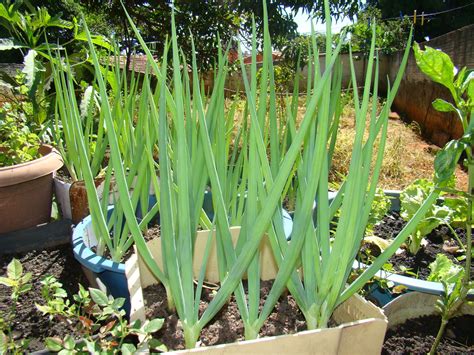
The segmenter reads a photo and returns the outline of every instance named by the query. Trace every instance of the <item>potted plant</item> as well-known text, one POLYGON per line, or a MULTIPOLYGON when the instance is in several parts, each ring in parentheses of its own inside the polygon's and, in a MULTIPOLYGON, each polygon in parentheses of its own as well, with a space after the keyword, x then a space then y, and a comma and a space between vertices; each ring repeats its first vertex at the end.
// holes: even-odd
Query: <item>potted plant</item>
MULTIPOLYGON (((17 51, 24 55, 24 69, 16 75, 10 75, 6 72, 0 72, 0 76, 11 92, 6 98, 16 103, 21 111, 27 113, 27 124, 31 131, 39 135, 42 141, 49 141, 54 138, 54 145, 59 150, 65 165, 54 177, 54 185, 56 198, 63 218, 72 218, 69 194, 71 183, 81 179, 81 172, 75 170, 73 162, 76 151, 72 145, 65 151, 63 139, 68 142, 68 127, 67 122, 61 122, 54 113, 55 92, 50 90, 52 78, 51 66, 54 59, 51 54, 52 49, 66 51, 66 47, 75 68, 75 83, 81 82, 84 78, 84 73, 88 73, 91 66, 90 61, 80 58, 86 55, 84 44, 86 40, 85 35, 75 18, 71 21, 67 21, 61 18, 62 14, 49 14, 47 7, 33 7, 25 4, 21 1, 0 4, 0 10, 5 21, 0 22, 0 26, 10 37, 1 39, 2 43, 0 51, 17 51), (59 40, 49 43, 45 41, 45 34, 51 37, 60 33, 59 40), (24 100, 26 94, 28 99, 24 100)), ((102 146, 92 121, 84 122, 84 132, 94 153, 96 145, 100 159, 92 164, 101 165, 104 154, 100 150, 102 146)), ((85 195, 79 182, 77 197, 78 202, 74 219, 75 224, 87 214, 87 203, 84 203, 85 195)), ((112 50, 110 44, 103 36, 92 36, 93 44, 105 50, 112 50)), ((86 92, 84 101, 89 100, 90 87, 86 92)), ((89 109, 89 105, 84 103, 85 109, 89 109)))
MULTIPOLYGON (((368 107, 372 74, 375 66, 374 90, 377 94, 378 63, 375 59, 375 40, 372 44, 364 94, 360 100, 355 89, 357 131, 348 178, 332 203, 328 203, 328 159, 326 146, 337 126, 332 126, 334 104, 340 92, 341 66, 337 64, 341 43, 333 50, 331 39, 329 8, 326 0, 327 35, 326 64, 324 71, 315 70, 313 87, 301 125, 292 131, 292 143, 281 153, 276 143, 270 145, 270 159, 265 141, 278 142, 276 134, 275 93, 271 47, 267 21, 264 28, 264 61, 258 92, 256 75, 256 50, 254 45, 249 84, 241 54, 240 56, 250 120, 244 154, 248 163, 246 209, 242 216, 240 229, 230 229, 225 198, 227 192, 236 195, 238 190, 225 191, 226 159, 218 159, 225 142, 214 138, 209 126, 219 123, 214 116, 205 114, 193 55, 193 106, 185 94, 186 70, 181 75, 181 68, 188 68, 180 59, 173 20, 172 24, 173 91, 167 90, 167 46, 160 67, 156 64, 135 26, 131 23, 158 79, 158 96, 152 108, 151 121, 157 120, 160 170, 160 179, 156 181, 160 194, 160 240, 145 244, 131 206, 126 198, 127 188, 124 176, 118 176, 122 207, 128 210, 127 222, 135 230, 134 237, 142 268, 132 261, 127 263, 132 305, 131 318, 144 316, 140 280, 142 271, 147 270, 156 283, 161 281, 166 291, 169 307, 177 311, 187 348, 195 347, 201 331, 223 307, 231 295, 235 297, 243 323, 247 342, 195 350, 209 352, 274 350, 275 346, 310 351, 308 344, 323 343, 328 351, 354 351, 354 338, 359 351, 380 352, 385 327, 382 313, 357 307, 363 302, 354 295, 378 270, 375 263, 346 288, 346 283, 365 229, 382 161, 389 108, 400 82, 409 51, 405 51, 403 64, 380 116, 368 107), (287 336, 255 340, 282 293, 287 287, 304 316, 309 331, 297 336, 287 336), (198 224, 194 211, 193 194, 194 174, 190 174, 190 154, 202 150, 211 187, 215 214, 211 230, 196 234, 198 224), (289 244, 282 232, 279 203, 297 159, 298 189, 291 240, 289 244), (267 241, 277 269, 273 284, 261 305, 260 282, 264 273, 260 248, 267 241), (215 247, 217 271, 211 270, 220 283, 206 308, 200 310, 200 297, 215 247), (343 321, 356 321, 330 330, 317 329, 327 327, 331 315, 343 321), (340 207, 341 211, 336 235, 331 237, 329 227, 335 213, 340 207), (317 226, 312 221, 314 195, 318 195, 317 226), (364 320, 351 318, 345 311, 353 306, 364 320), (367 112, 371 118, 368 139, 363 141, 367 112), (197 105, 196 120, 185 119, 186 114, 197 105), (379 151, 373 150, 376 137, 380 137, 379 151), (361 340, 369 333, 374 335, 369 343, 361 340), (196 129, 199 134, 196 141, 189 138, 196 129), (246 290, 243 286, 243 274, 247 275, 246 290), (371 167, 372 156, 376 161, 372 175, 371 167), (161 255, 156 251, 161 243, 161 255)), ((379 268, 391 255, 386 251, 377 261, 379 268)), ((413 221, 402 235, 405 239, 417 221, 413 221)), ((419 215, 423 215, 435 195, 420 210, 419 215)), ((110 138, 112 155, 116 138, 111 133, 110 138)), ((118 168, 120 163, 118 157, 111 162, 118 168)), ((217 72, 216 81, 222 80, 222 72, 217 72)))
MULTIPOLYGON (((130 201, 133 216, 138 222, 140 230, 145 230, 150 221, 158 222, 159 193, 160 187, 156 180, 159 163, 155 152, 157 143, 156 121, 149 120, 152 115, 151 104, 155 98, 155 94, 149 92, 151 79, 148 74, 144 76, 139 96, 138 82, 128 83, 125 70, 121 71, 117 62, 109 68, 117 79, 116 86, 108 87, 106 79, 110 74, 104 73, 101 64, 102 60, 97 59, 96 75, 98 91, 90 94, 92 98, 84 105, 80 105, 77 101, 74 89, 72 72, 67 60, 60 61, 64 66, 53 65, 54 83, 58 94, 56 104, 58 115, 63 123, 65 142, 64 155, 71 158, 72 167, 81 172, 85 187, 90 214, 75 227, 73 234, 74 255, 87 270, 86 274, 93 285, 103 283, 114 297, 126 297, 125 310, 129 310, 129 299, 125 276, 124 258, 134 241, 133 230, 128 221, 125 209, 120 201, 124 199, 130 201), (82 123, 94 121, 94 110, 89 107, 99 104, 98 117, 99 136, 95 153, 91 151, 89 138, 82 123), (93 163, 99 160, 105 149, 110 149, 110 160, 102 173, 102 184, 97 187, 95 178, 98 167, 93 163), (119 195, 121 171, 125 174, 125 185, 128 192, 126 197, 119 195), (114 146, 112 137, 121 141, 114 146), (112 165, 112 161, 119 162, 120 167, 112 165), (103 148, 99 148, 99 139, 103 148), (105 88, 100 87, 102 82, 105 88)), ((195 154, 192 165, 197 178, 193 187, 195 202, 194 216, 204 228, 211 228, 209 217, 214 211, 205 210, 206 195, 207 173, 203 168, 203 151, 195 154)), ((231 223, 238 221, 244 208, 246 179, 236 179, 246 167, 242 159, 237 158, 233 173, 228 175, 230 184, 238 183, 240 194, 238 198, 234 196, 227 201, 231 223)), ((209 112, 224 111, 224 95, 217 99, 214 94, 210 97, 213 103, 208 108, 209 112)), ((285 221, 287 235, 291 232, 291 219, 282 210, 280 219, 285 221)), ((97 55, 91 40, 90 47, 91 54, 97 55)), ((216 135, 220 134, 223 127, 216 127, 216 135)), ((222 135, 228 140, 228 134, 222 135)), ((228 151, 229 145, 223 150, 228 151)), ((86 127, 94 124, 87 123, 86 127)))
MULTIPOLYGON (((117 80, 117 85, 100 93, 100 109, 97 114, 92 107, 98 103, 94 98, 93 88, 92 97, 82 109, 77 100, 73 82, 73 72, 67 59, 53 61, 53 74, 56 91, 56 109, 63 126, 65 144, 61 143, 60 148, 68 159, 69 172, 77 179, 82 177, 85 187, 83 193, 86 203, 86 210, 90 210, 90 215, 79 223, 74 230, 72 239, 74 256, 82 265, 88 279, 93 286, 105 288, 115 297, 125 297, 125 311, 129 310, 129 297, 124 272, 123 258, 133 242, 130 231, 125 221, 124 211, 120 205, 114 208, 108 204, 114 204, 117 198, 114 180, 117 173, 113 168, 107 165, 102 171, 101 184, 96 183, 98 172, 101 168, 101 162, 108 146, 108 142, 104 120, 106 114, 112 115, 111 110, 118 119, 107 127, 113 127, 121 122, 121 127, 111 129, 132 141, 123 144, 127 147, 118 151, 122 159, 121 169, 128 169, 127 177, 129 186, 127 198, 132 201, 135 216, 140 215, 144 226, 158 213, 156 199, 150 198, 150 177, 146 175, 137 176, 137 171, 140 166, 148 166, 149 161, 137 158, 142 156, 145 149, 152 149, 148 143, 138 138, 148 128, 146 124, 147 110, 146 104, 136 105, 136 91, 122 91, 122 84, 126 85, 124 76, 117 80), (98 125, 97 134, 92 141, 88 133, 94 125, 98 125), (134 113, 139 117, 137 125, 133 125, 134 113), (113 111, 108 104, 114 104, 113 111)), ((97 76, 103 79, 109 76, 100 71, 104 68, 98 67, 97 76)), ((115 67, 106 69, 119 75, 120 70, 115 62, 115 67)), ((90 48, 95 53, 93 42, 91 37, 90 48)))
POLYGON ((39 224, 49 222, 51 215, 53 179, 53 173, 62 166, 62 160, 58 152, 48 145, 41 145, 38 136, 30 132, 24 121, 24 117, 9 104, 5 104, 0 110, 0 218, 2 222, 0 226, 0 233, 3 233, 33 227, 39 224))

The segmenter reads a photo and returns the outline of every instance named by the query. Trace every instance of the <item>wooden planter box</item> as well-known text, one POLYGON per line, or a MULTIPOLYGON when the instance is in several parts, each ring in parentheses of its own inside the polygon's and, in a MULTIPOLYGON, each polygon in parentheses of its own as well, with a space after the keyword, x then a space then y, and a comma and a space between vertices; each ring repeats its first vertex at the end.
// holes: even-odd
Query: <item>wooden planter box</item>
MULTIPOLYGON (((340 325, 333 328, 304 331, 294 334, 260 338, 255 340, 177 351, 182 354, 188 353, 203 352, 207 354, 240 354, 244 353, 265 354, 295 354, 380 354, 387 326, 387 321, 382 311, 371 303, 356 295, 352 297, 338 307, 333 314, 334 321, 340 325)), ((131 308, 130 321, 138 320, 145 321, 145 307, 143 295, 143 289, 151 285, 159 283, 153 276, 136 252, 125 264, 127 280, 131 299, 131 308)), ((261 246, 262 280, 274 279, 277 271, 269 243, 263 237, 261 246)), ((209 231, 199 231, 196 240, 194 266, 195 275, 197 275, 201 264, 199 256, 202 256, 209 231), (205 237, 199 238, 200 234, 205 237)), ((214 244, 210 253, 206 275, 207 282, 218 282, 216 249, 214 244)), ((159 238, 147 243, 155 259, 161 267, 161 246, 159 238)), ((235 241, 238 236, 240 227, 232 227, 231 231, 235 241)))

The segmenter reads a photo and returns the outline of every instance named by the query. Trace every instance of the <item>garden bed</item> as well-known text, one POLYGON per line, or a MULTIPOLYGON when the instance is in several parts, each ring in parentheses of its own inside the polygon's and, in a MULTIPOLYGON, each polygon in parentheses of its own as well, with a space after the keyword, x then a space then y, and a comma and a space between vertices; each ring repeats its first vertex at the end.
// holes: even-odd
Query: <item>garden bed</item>
MULTIPOLYGON (((462 250, 457 243, 448 227, 441 225, 435 229, 425 237, 426 245, 421 247, 416 255, 411 255, 404 249, 390 258, 388 262, 393 265, 393 271, 406 276, 412 276, 416 275, 418 279, 426 280, 430 273, 429 264, 435 261, 437 254, 441 253, 445 255, 456 264, 463 266, 463 261, 460 261, 456 258, 462 255, 462 250)), ((383 219, 374 229, 374 234, 378 237, 385 239, 395 238, 406 224, 406 223, 400 216, 398 212, 389 212, 383 219)), ((466 237, 464 229, 460 228, 456 228, 455 230, 462 242, 466 243, 466 237)), ((474 265, 471 265, 471 279, 474 272, 474 265)))
MULTIPOLYGON (((177 350, 185 349, 183 329, 179 324, 176 312, 172 312, 167 309, 166 291, 161 283, 144 288, 144 297, 146 308, 146 315, 148 319, 159 318, 165 318, 164 327, 155 335, 170 349, 177 350)), ((230 300, 215 317, 213 321, 202 330, 199 341, 200 346, 208 346, 244 341, 244 328, 235 298, 233 295, 230 300)), ((293 334, 306 329, 305 319, 291 294, 287 293, 280 298, 273 311, 260 331, 259 337, 287 334, 293 334)), ((207 305, 212 299, 215 287, 211 286, 203 289, 203 294, 201 298, 200 315, 206 309, 207 305)), ((261 281, 261 292, 260 305, 263 306, 266 296, 270 291, 273 281, 261 281)))
MULTIPOLYGON (((58 336, 62 338, 67 334, 70 334, 70 329, 66 328, 64 324, 54 320, 50 322, 47 315, 42 315, 35 305, 37 303, 45 303, 41 293, 41 287, 40 280, 46 276, 51 275, 57 278, 70 297, 78 291, 78 284, 87 285, 87 281, 85 278, 79 263, 74 259, 70 245, 56 247, 44 250, 37 250, 16 254, 0 255, 0 261, 1 265, 0 276, 5 276, 7 265, 15 256, 22 264, 25 272, 32 272, 32 277, 31 281, 33 285, 31 290, 20 296, 19 303, 17 307, 15 322, 13 325, 14 333, 18 339, 27 339, 31 340, 28 350, 35 351, 44 349, 44 338, 51 336, 58 336)), ((11 304, 10 295, 10 291, 6 286, 0 285, 0 312, 5 311, 11 304)))
MULTIPOLYGON (((382 354, 424 354, 428 353, 436 337, 440 324, 440 317, 434 316, 425 316, 409 320, 403 324, 387 331, 383 348, 382 354)), ((474 319, 474 315, 466 315, 452 319, 448 324, 445 333, 437 350, 438 352, 443 354, 470 353, 474 351, 474 329, 472 326, 474 319)))

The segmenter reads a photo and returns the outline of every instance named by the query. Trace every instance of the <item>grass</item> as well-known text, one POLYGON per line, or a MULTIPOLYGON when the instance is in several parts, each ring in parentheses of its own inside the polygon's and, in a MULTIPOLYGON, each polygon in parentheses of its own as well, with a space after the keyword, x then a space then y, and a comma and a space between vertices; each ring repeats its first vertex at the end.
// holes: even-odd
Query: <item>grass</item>
MULTIPOLYGON (((379 187, 386 189, 403 189, 416 179, 422 178, 431 179, 434 172, 433 165, 436 153, 441 149, 435 145, 427 142, 421 137, 419 126, 414 122, 409 124, 397 118, 398 119, 390 119, 388 129, 388 136, 381 173, 379 181, 379 187)), ((338 173, 346 173, 351 151, 351 146, 354 135, 354 113, 349 109, 349 105, 346 105, 341 118, 341 124, 336 147, 333 163, 332 177, 336 183, 341 181, 338 173)), ((467 186, 467 174, 459 166, 456 171, 456 186, 462 189, 467 186)))

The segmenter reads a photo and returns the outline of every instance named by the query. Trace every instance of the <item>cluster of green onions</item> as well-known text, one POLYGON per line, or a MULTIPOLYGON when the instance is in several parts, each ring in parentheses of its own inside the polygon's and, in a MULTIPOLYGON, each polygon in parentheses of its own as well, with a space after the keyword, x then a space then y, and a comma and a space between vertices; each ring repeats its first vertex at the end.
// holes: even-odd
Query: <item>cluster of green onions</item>
POLYGON ((388 90, 387 99, 380 112, 369 106, 370 94, 377 96, 379 67, 375 44, 375 26, 372 27, 372 40, 363 92, 359 97, 352 56, 349 56, 356 116, 356 133, 348 176, 332 203, 328 203, 328 175, 339 125, 342 69, 340 54, 341 41, 334 49, 328 1, 325 1, 326 23, 326 57, 324 67, 320 67, 315 35, 309 48, 308 81, 306 108, 303 119, 297 123, 298 95, 298 74, 293 96, 285 100, 286 109, 278 115, 271 44, 265 4, 263 59, 260 76, 257 80, 257 44, 254 24, 252 58, 249 77, 239 48, 239 57, 245 89, 245 105, 239 127, 233 128, 235 105, 226 111, 224 89, 228 71, 227 50, 219 51, 212 92, 206 97, 201 86, 194 50, 189 63, 178 47, 174 18, 171 39, 166 45, 160 62, 156 62, 130 17, 130 25, 148 58, 148 67, 138 90, 138 80, 127 86, 127 75, 117 67, 104 66, 105 58, 99 58, 87 29, 91 58, 94 65, 101 127, 111 157, 106 173, 106 189, 112 179, 116 182, 118 194, 113 212, 108 214, 107 202, 98 198, 94 184, 94 170, 73 86, 72 69, 67 66, 54 68, 58 113, 70 126, 68 149, 73 145, 85 179, 94 227, 102 248, 106 246, 114 259, 119 260, 133 242, 152 274, 166 287, 169 307, 175 308, 181 321, 187 348, 194 347, 202 331, 234 293, 244 325, 246 339, 255 339, 283 291, 289 289, 305 317, 308 329, 326 327, 335 308, 363 287, 408 236, 436 197, 435 191, 388 249, 351 284, 346 284, 363 237, 378 180, 386 138, 389 111, 402 77, 409 53, 408 44, 398 75, 388 90), (260 245, 263 238, 268 238, 279 271, 264 304, 260 308, 260 245), (208 255, 213 242, 216 246, 220 287, 203 313, 198 314, 208 255), (154 260, 142 234, 157 211, 160 217, 162 264, 154 260), (281 203, 291 188, 295 197, 294 224, 289 243, 283 231, 281 203), (192 274, 196 233, 199 228, 209 229, 203 261, 199 275, 192 274), (202 209, 205 189, 211 188, 214 216, 211 221, 202 209), (234 244, 229 229, 231 225, 241 225, 238 241, 234 244), (340 208, 339 222, 334 233, 330 232, 331 220, 340 208), (109 75, 115 76, 118 84, 110 90, 107 85, 109 75), (153 187, 156 202, 148 205, 149 186, 153 187), (316 219, 313 215, 315 195, 317 200, 316 219), (246 292, 242 280, 245 273, 247 278, 246 292), (141 209, 143 218, 136 217, 137 209, 141 209))

